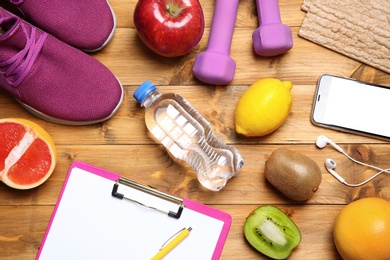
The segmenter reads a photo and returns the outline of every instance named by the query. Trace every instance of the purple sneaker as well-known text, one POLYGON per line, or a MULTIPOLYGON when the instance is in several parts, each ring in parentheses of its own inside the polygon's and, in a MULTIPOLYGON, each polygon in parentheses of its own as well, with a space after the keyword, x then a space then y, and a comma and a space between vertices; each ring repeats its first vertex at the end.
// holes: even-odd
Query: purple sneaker
POLYGON ((44 31, 73 46, 84 51, 91 52, 97 51, 105 47, 114 35, 116 24, 116 19, 113 11, 107 0, 82 1, 80 0, 53 0, 49 1, 35 0, 7 0, 21 12, 22 18, 44 31))
POLYGON ((117 78, 101 63, 87 54, 65 43, 35 27, 0 7, 0 86, 16 98, 23 107, 36 116, 48 121, 62 124, 77 125, 83 125, 96 123, 109 119, 116 112, 123 100, 123 89, 117 78))

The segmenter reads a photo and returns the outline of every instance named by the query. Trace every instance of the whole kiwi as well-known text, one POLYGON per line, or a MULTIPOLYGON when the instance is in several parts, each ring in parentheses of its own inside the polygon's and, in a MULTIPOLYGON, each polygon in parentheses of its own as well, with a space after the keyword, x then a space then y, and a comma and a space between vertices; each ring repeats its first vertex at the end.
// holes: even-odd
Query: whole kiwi
POLYGON ((287 197, 293 200, 300 201, 304 201, 310 199, 318 189, 322 179, 321 171, 317 164, 311 159, 305 155, 283 148, 279 148, 270 155, 265 165, 265 178, 277 189, 287 197))

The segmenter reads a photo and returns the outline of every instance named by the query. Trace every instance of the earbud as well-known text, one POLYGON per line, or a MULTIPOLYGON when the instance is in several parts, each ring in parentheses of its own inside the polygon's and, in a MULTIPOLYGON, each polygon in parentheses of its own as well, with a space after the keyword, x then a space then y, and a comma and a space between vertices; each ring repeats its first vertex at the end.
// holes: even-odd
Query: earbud
POLYGON ((325 166, 328 172, 332 175, 342 183, 346 184, 345 180, 338 174, 334 171, 337 165, 336 162, 331 159, 326 159, 325 164, 325 166))
POLYGON ((328 169, 332 169, 333 170, 335 169, 337 165, 335 161, 331 159, 326 159, 325 163, 325 167, 328 169))
POLYGON ((343 149, 339 146, 326 137, 322 135, 320 135, 316 140, 316 145, 317 147, 322 149, 323 148, 328 144, 329 144, 333 147, 338 151, 342 153, 343 153, 343 149))
POLYGON ((339 181, 345 185, 351 187, 358 187, 363 185, 367 183, 375 178, 381 174, 385 172, 388 173, 390 173, 389 169, 382 169, 374 175, 364 181, 360 183, 354 184, 347 183, 339 174, 334 171, 336 167, 336 162, 331 159, 326 159, 325 164, 327 171, 339 181))

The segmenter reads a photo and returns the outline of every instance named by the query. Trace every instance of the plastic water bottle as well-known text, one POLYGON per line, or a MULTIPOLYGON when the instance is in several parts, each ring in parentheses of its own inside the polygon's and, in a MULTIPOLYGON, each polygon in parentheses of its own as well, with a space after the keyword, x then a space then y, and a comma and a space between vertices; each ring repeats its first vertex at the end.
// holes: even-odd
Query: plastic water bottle
POLYGON ((145 122, 147 127, 156 139, 164 145, 164 146, 174 158, 187 162, 196 172, 199 182, 205 187, 211 190, 217 191, 222 189, 226 185, 227 181, 238 173, 239 169, 243 167, 243 160, 237 149, 224 143, 217 138, 213 133, 209 122, 198 113, 184 98, 177 94, 171 93, 162 94, 158 92, 156 87, 150 81, 146 81, 137 88, 133 95, 136 100, 145 108, 145 122))

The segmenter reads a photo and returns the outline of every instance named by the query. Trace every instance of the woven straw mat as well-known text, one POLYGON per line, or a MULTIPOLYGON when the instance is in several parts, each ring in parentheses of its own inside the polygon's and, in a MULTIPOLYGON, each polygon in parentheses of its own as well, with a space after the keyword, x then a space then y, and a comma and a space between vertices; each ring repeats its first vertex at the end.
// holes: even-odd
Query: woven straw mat
POLYGON ((307 12, 299 32, 299 36, 306 39, 376 68, 384 71, 390 74, 390 0, 385 0, 304 0, 302 10, 307 12))

